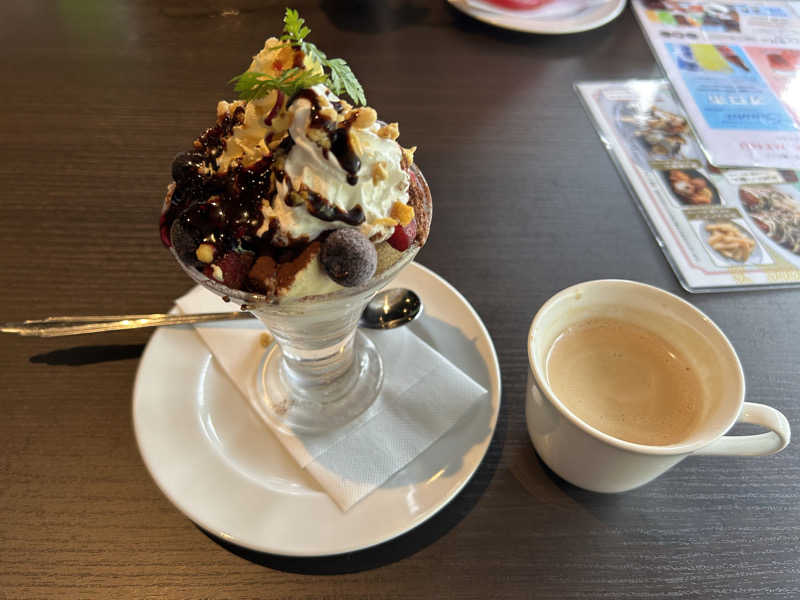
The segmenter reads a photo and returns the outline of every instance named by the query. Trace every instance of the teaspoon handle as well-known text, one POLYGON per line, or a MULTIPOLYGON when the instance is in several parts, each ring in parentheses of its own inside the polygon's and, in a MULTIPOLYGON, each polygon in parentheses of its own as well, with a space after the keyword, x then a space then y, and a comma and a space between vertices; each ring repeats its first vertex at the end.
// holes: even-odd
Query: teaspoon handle
POLYGON ((112 316, 82 316, 50 317, 40 320, 30 320, 19 323, 8 323, 0 324, 0 332, 15 333, 25 336, 52 337, 161 326, 177 325, 253 318, 252 314, 241 311, 237 312, 209 313, 181 315, 173 314, 124 315, 112 316))

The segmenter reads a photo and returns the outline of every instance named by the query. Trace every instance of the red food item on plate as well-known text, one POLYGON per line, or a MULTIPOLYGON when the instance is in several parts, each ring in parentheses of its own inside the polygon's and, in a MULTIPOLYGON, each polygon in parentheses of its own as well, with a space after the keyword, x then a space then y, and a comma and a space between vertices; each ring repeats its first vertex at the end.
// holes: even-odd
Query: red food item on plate
POLYGON ((553 1, 554 0, 483 0, 486 2, 504 8, 518 10, 528 10, 538 8, 553 1))

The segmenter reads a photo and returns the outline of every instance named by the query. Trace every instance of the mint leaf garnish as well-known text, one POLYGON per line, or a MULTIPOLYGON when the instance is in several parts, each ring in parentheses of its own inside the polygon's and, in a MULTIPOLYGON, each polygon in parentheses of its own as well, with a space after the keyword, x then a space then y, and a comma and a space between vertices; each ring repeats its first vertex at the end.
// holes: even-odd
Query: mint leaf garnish
POLYGON ((322 67, 323 73, 313 72, 303 68, 293 67, 275 76, 247 71, 231 79, 230 83, 234 83, 234 89, 242 100, 254 100, 266 96, 271 90, 276 89, 291 97, 299 91, 323 82, 337 95, 347 94, 355 104, 367 105, 363 88, 346 62, 340 58, 329 59, 314 43, 304 41, 311 31, 297 10, 287 8, 284 17, 284 29, 279 39, 289 46, 299 47, 302 52, 322 67))

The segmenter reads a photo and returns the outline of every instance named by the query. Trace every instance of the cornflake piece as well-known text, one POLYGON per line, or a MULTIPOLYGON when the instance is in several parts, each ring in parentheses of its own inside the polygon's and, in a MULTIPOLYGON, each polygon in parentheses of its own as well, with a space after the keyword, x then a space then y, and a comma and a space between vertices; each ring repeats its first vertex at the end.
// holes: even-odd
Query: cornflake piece
POLYGON ((414 219, 414 208, 401 202, 394 202, 391 211, 391 216, 398 221, 401 226, 405 227, 414 219))
POLYGON ((372 175, 372 180, 374 185, 378 185, 379 182, 387 179, 388 175, 384 161, 380 161, 375 164, 372 175))
POLYGON ((238 100, 230 103, 223 100, 218 102, 216 111, 217 115, 217 119, 220 120, 227 115, 232 115, 238 107, 244 107, 246 103, 244 101, 238 100))
MULTIPOLYGON (((274 70, 279 72, 285 69, 292 67, 295 62, 296 51, 290 46, 285 46, 279 50, 278 50, 276 58, 274 61, 272 66, 274 70)), ((298 50, 297 52, 300 56, 300 63, 304 57, 303 52, 298 50)))
POLYGON ((384 138, 395 140, 399 137, 399 124, 395 122, 384 125, 378 129, 377 134, 379 137, 384 138))
POLYGON ((417 150, 417 146, 414 146, 410 148, 401 148, 403 156, 404 163, 408 163, 404 166, 407 167, 413 164, 414 154, 417 150))

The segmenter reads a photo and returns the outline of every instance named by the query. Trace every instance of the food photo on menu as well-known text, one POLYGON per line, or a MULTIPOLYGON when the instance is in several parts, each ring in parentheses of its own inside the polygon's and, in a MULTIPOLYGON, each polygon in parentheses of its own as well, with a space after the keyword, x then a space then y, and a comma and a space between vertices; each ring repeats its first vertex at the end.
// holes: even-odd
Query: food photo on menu
POLYGON ((721 169, 710 163, 697 140, 682 107, 666 81, 579 82, 576 87, 588 112, 627 183, 681 283, 690 291, 708 291, 796 285, 800 280, 800 256, 797 243, 797 225, 800 206, 800 189, 796 170, 755 168, 721 169))
POLYGON ((699 3, 665 0, 632 0, 632 7, 644 34, 694 128, 709 161, 719 167, 751 167, 795 169, 800 162, 800 101, 796 92, 799 79, 797 60, 800 50, 800 39, 796 34, 800 25, 800 15, 792 2, 737 2, 726 0, 699 3))

